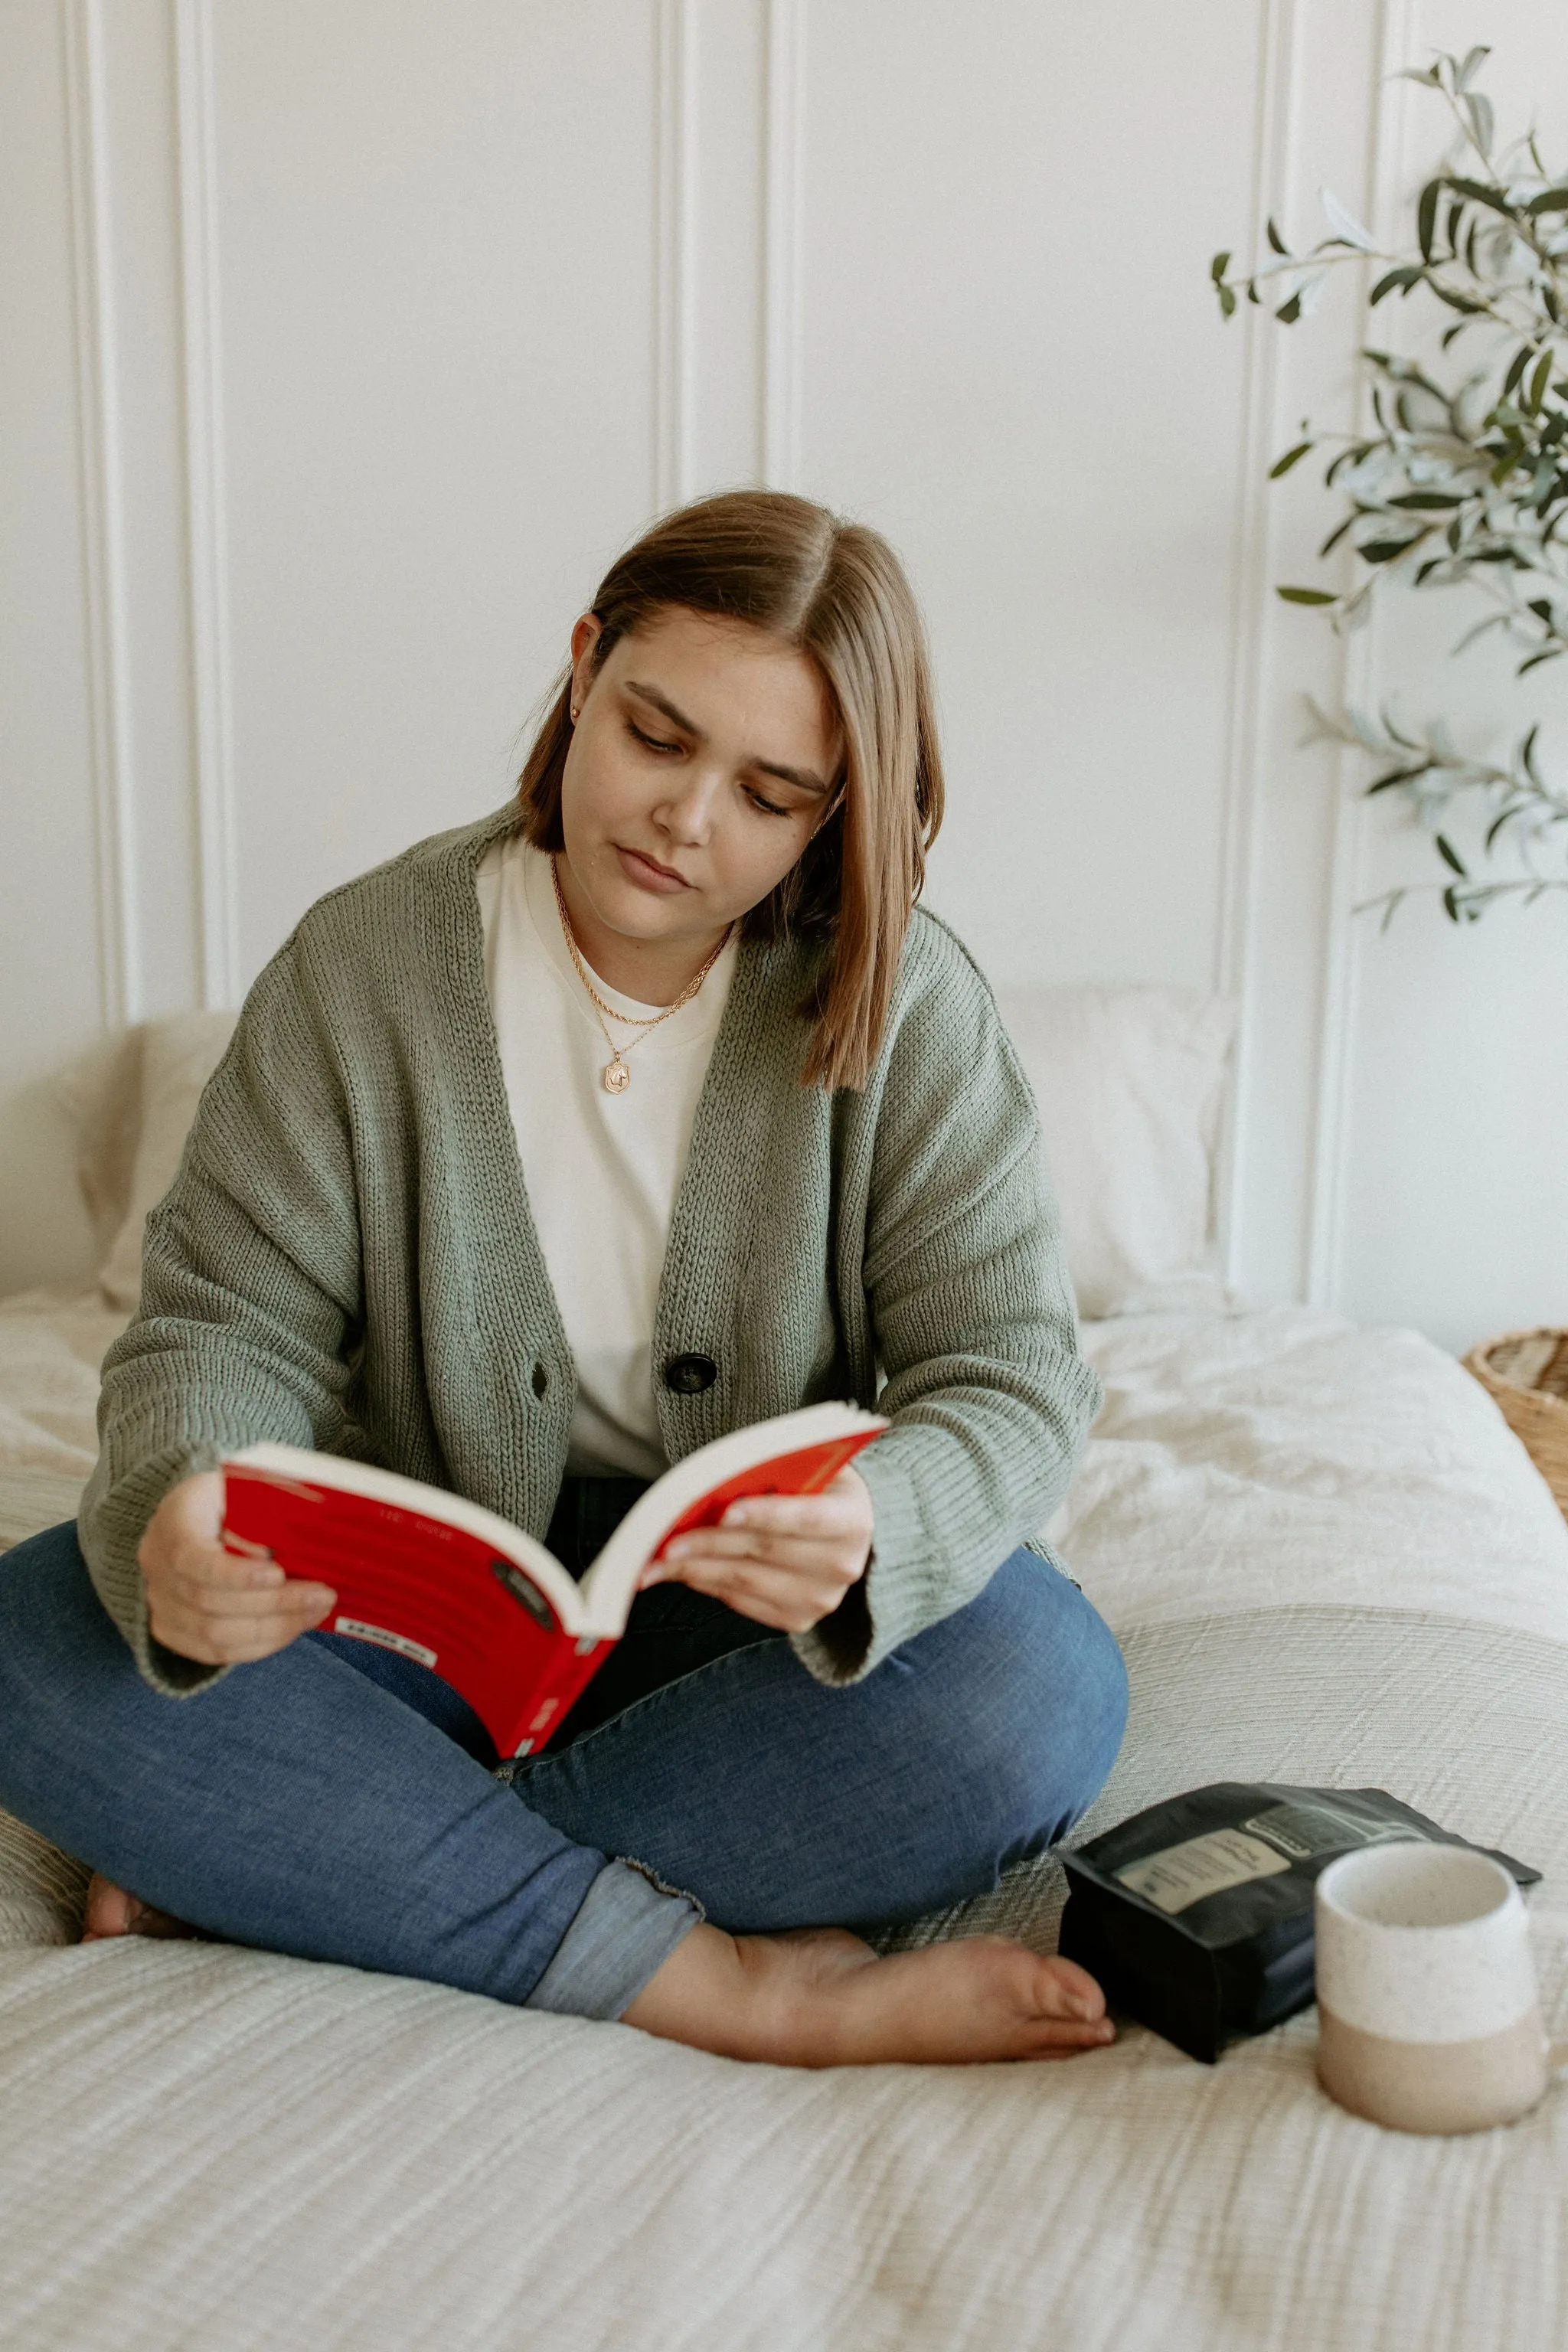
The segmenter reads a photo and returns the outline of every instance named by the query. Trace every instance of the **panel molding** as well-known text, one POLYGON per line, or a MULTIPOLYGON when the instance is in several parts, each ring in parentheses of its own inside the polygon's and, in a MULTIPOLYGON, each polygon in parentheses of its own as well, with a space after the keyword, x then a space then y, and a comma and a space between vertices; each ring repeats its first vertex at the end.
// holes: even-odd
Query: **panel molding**
MULTIPOLYGON (((1245 315, 1243 420, 1238 456, 1239 482, 1232 564, 1233 582, 1214 987, 1237 1002, 1237 1027, 1226 1126, 1218 1158, 1216 1224, 1226 1280, 1237 1282, 1238 1203, 1249 1143, 1258 968, 1255 913, 1260 838, 1259 801, 1265 771, 1267 687, 1269 665, 1268 594, 1274 533, 1267 473, 1281 438, 1281 373, 1278 334, 1265 313, 1248 307, 1245 315)), ((1301 12, 1295 0, 1263 0, 1248 248, 1257 252, 1273 195, 1289 182, 1296 152, 1300 71, 1301 12)))
POLYGON ((221 361, 212 16, 210 0, 173 0, 174 45, 186 475, 192 708, 198 854, 202 1000, 210 1010, 233 1006, 240 996, 237 821, 233 773, 227 545, 221 361))
POLYGON ((142 995, 140 912, 134 877, 134 777, 128 686, 129 645, 115 307, 109 221, 109 172, 100 0, 63 0, 60 17, 66 102, 85 614, 86 675, 93 820, 95 922, 100 1020, 110 1029, 140 1018, 142 995))
POLYGON ((695 88, 697 43, 693 0, 657 0, 654 308, 655 419, 653 468, 655 507, 661 511, 684 502, 692 493, 691 424, 693 408, 693 257, 696 191, 695 88))
POLYGON ((763 478, 773 488, 794 490, 799 487, 802 370, 801 318, 802 234, 806 53, 806 0, 767 0, 764 108, 764 180, 762 324, 763 328, 761 448, 763 478))
MULTIPOLYGON (((1306 1295, 1309 1304, 1337 1309, 1342 1295, 1351 1098, 1366 923, 1352 911, 1362 894, 1366 864, 1367 813, 1358 754, 1343 746, 1334 763, 1334 815, 1324 955, 1320 1055, 1312 1112, 1309 1182, 1306 1295)), ((1407 159, 1408 85, 1396 77, 1420 56, 1421 0, 1380 0, 1378 85, 1372 111, 1365 215, 1373 235, 1388 242, 1395 236, 1407 159)), ((1341 701, 1366 707, 1377 699, 1381 661, 1379 614, 1375 603, 1365 628, 1345 640, 1341 668, 1341 701)), ((1371 379, 1358 362, 1358 429, 1371 427, 1371 379)))

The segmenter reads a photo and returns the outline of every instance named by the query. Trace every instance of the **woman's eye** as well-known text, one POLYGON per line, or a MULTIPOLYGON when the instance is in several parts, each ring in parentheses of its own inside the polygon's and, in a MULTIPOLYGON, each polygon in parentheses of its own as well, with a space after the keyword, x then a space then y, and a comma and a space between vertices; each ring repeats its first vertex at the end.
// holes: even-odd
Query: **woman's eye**
POLYGON ((663 753, 678 752, 682 748, 679 744, 654 738, 632 722, 628 721, 628 731, 638 741, 653 751, 663 753))
POLYGON ((758 810, 770 815, 784 816, 790 814, 789 810, 782 805, 771 802, 754 790, 748 789, 748 796, 758 810))

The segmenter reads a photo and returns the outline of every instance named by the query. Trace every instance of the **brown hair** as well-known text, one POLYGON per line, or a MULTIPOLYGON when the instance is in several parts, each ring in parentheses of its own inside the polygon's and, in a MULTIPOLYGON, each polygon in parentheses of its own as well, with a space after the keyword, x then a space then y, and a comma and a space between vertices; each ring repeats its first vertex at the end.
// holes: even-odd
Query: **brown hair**
MULTIPOLYGON (((816 1024, 802 1077, 828 1087, 862 1086, 879 1048, 909 919, 923 882, 925 855, 942 818, 943 785, 923 626, 900 561, 880 535, 800 497, 756 489, 713 496, 665 516, 614 563, 591 606, 601 623, 595 663, 665 608, 679 607, 746 622, 808 654, 825 678, 841 732, 845 756, 830 814, 784 881, 743 919, 746 936, 771 940, 795 935, 820 939, 824 950, 815 984, 800 1011, 816 1024)), ((526 837, 542 850, 562 849, 561 782, 572 731, 570 672, 546 713, 518 782, 526 837)))

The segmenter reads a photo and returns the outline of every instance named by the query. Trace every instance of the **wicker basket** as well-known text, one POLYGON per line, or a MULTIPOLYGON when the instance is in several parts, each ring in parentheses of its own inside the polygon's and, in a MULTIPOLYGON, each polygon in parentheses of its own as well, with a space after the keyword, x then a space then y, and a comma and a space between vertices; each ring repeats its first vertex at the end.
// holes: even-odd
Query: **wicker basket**
POLYGON ((1464 1364, 1490 1394, 1544 1477, 1563 1512, 1568 1518, 1568 1329, 1539 1328, 1501 1335, 1479 1345, 1463 1359, 1464 1364))

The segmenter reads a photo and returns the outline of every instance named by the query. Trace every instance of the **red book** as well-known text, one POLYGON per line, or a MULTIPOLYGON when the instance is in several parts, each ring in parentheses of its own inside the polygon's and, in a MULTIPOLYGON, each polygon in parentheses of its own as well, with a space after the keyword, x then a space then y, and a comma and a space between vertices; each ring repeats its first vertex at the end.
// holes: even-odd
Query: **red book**
POLYGON ((395 1650, 436 1672, 455 1687, 484 1723, 501 1756, 526 1754, 545 1740, 621 1635, 644 1569, 679 1533, 719 1523, 730 1504, 747 1495, 817 1493, 889 1423, 847 1404, 823 1403, 732 1433, 684 1457, 640 1496, 578 1584, 542 1544, 498 1515, 448 1492, 354 1460, 262 1443, 226 1458, 225 1544, 232 1552, 273 1557, 288 1574, 331 1586, 337 1598, 323 1629, 395 1650))

